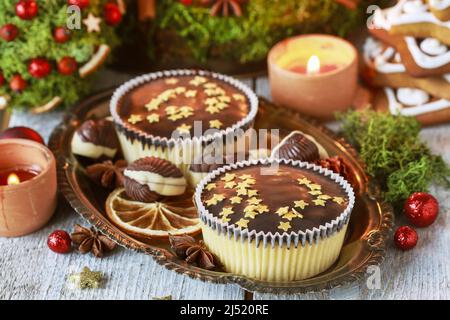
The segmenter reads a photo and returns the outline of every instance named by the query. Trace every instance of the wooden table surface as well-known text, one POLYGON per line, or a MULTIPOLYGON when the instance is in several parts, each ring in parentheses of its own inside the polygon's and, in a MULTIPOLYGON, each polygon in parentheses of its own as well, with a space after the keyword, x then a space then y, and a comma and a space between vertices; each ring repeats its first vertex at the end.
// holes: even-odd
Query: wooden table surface
MULTIPOLYGON (((57 228, 71 231, 75 223, 86 224, 86 222, 74 212, 64 199, 60 199, 56 214, 46 227, 35 233, 21 238, 0 238, 0 299, 148 299, 170 296, 174 299, 223 299, 228 300, 257 299, 450 299, 450 226, 449 222, 450 202, 450 191, 435 187, 432 192, 439 200, 441 207, 440 217, 431 227, 418 230, 420 239, 416 248, 408 252, 400 252, 390 245, 385 262, 381 266, 379 288, 368 288, 365 281, 323 292, 300 295, 282 296, 255 293, 250 295, 235 285, 220 285, 201 282, 165 269, 154 262, 151 257, 121 248, 116 249, 113 254, 102 259, 98 259, 89 254, 81 255, 75 251, 65 255, 55 254, 47 248, 46 241, 48 234, 57 228), (67 282, 67 276, 71 273, 80 271, 84 266, 104 272, 108 279, 103 288, 87 290, 73 289, 67 282)), ((35 116, 18 112, 12 115, 10 126, 24 125, 37 129, 47 140, 53 128, 62 120, 63 112, 35 116)), ((441 153, 450 164, 450 124, 423 129, 422 137, 436 153, 441 153)), ((123 82, 130 76, 104 71, 98 82, 97 89, 103 88, 123 82)), ((257 94, 270 98, 267 79, 261 77, 256 84, 257 94)), ((397 226, 406 222, 401 216, 397 220, 397 226)))

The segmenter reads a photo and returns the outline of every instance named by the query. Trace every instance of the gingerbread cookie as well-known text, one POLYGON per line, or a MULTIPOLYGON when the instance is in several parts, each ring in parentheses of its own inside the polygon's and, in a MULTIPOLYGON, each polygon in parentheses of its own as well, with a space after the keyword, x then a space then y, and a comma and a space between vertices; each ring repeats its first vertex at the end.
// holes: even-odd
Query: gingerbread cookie
POLYGON ((428 0, 428 5, 429 3, 430 10, 439 20, 444 21, 449 21, 450 19, 450 0, 428 0))
POLYGON ((450 101, 445 99, 441 99, 431 95, 424 91, 419 89, 407 88, 399 88, 397 89, 386 87, 376 93, 373 103, 373 108, 378 111, 390 112, 395 115, 414 116, 424 125, 431 125, 441 123, 446 123, 450 122, 450 101))
POLYGON ((364 70, 363 74, 366 81, 369 85, 377 87, 385 87, 402 88, 407 87, 421 89, 429 93, 434 96, 445 99, 450 100, 450 73, 443 76, 435 76, 423 78, 417 78, 413 77, 406 72, 406 68, 402 61, 400 54, 392 47, 390 47, 372 38, 368 38, 365 43, 363 55, 364 59, 364 70))

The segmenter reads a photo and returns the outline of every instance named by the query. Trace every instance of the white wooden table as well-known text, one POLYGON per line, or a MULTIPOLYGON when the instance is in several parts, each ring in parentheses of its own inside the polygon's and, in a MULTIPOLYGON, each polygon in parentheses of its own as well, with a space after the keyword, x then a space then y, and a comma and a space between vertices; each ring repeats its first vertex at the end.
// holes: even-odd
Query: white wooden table
MULTIPOLYGON (((175 299, 215 299, 236 300, 248 298, 259 299, 450 299, 450 230, 449 223, 450 201, 450 191, 433 187, 433 193, 439 200, 441 207, 440 215, 434 225, 425 229, 418 230, 420 239, 416 248, 408 252, 401 252, 391 246, 388 250, 386 259, 381 268, 380 289, 368 289, 365 281, 342 288, 338 288, 324 292, 301 295, 283 296, 256 293, 252 295, 233 285, 221 285, 206 283, 183 276, 167 270, 152 261, 151 257, 121 248, 116 249, 112 255, 99 260, 91 255, 81 255, 75 251, 65 255, 55 254, 47 248, 46 241, 48 234, 57 228, 71 231, 75 223, 86 224, 62 198, 59 202, 59 207, 55 215, 48 225, 34 234, 19 238, 0 238, 0 299, 151 299, 157 297, 171 296, 175 299), (66 276, 71 273, 80 271, 85 266, 104 272, 107 277, 106 285, 101 289, 86 290, 74 289, 67 285, 66 276)), ((63 112, 57 112, 38 116, 20 113, 13 113, 10 126, 25 125, 36 129, 47 139, 55 125, 61 121, 63 112)), ((441 153, 450 164, 450 124, 423 130, 422 137, 436 153, 441 153)), ((118 84, 126 80, 129 76, 105 71, 98 83, 98 89, 118 84)), ((257 94, 270 98, 267 80, 263 78, 257 81, 257 94)), ((396 224, 407 223, 400 216, 396 224)))

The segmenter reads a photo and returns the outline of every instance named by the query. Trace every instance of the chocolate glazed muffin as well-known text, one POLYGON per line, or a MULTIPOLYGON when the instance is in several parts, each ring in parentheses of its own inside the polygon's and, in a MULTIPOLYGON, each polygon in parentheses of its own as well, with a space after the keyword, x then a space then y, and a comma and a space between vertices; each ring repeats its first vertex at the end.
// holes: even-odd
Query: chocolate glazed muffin
POLYGON ((184 70, 175 70, 149 74, 134 79, 121 86, 114 94, 110 106, 110 110, 117 128, 119 138, 125 158, 129 163, 146 156, 156 156, 175 163, 185 173, 195 157, 201 154, 202 148, 215 141, 221 141, 225 143, 236 143, 252 125, 257 112, 258 102, 256 95, 245 85, 235 79, 219 74, 204 71, 184 70))
POLYGON ((247 161, 219 168, 206 177, 196 188, 195 203, 200 212, 204 240, 209 249, 218 256, 227 271, 262 280, 277 281, 299 280, 315 276, 330 267, 338 258, 344 239, 348 223, 355 199, 351 186, 340 176, 331 171, 310 163, 288 160, 262 159, 258 161, 247 161), (269 169, 277 164, 277 169, 269 169), (268 174, 267 170, 274 170, 268 174))

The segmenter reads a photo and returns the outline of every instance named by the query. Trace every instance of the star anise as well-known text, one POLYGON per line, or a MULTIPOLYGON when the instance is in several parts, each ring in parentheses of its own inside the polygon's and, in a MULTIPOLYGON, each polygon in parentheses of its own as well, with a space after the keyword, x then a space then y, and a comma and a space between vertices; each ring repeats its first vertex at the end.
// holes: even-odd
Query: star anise
POLYGON ((214 269, 217 265, 217 260, 213 254, 207 249, 203 241, 197 241, 192 237, 188 235, 182 235, 180 236, 170 236, 169 239, 171 247, 175 252, 177 256, 189 263, 195 264, 201 268, 209 270, 214 269))
POLYGON ((124 180, 123 172, 127 166, 127 162, 124 160, 119 160, 114 163, 109 160, 100 163, 91 165, 87 167, 86 172, 89 178, 98 184, 104 187, 109 189, 121 187, 123 186, 124 180))
POLYGON ((221 15, 224 16, 228 16, 231 14, 237 16, 242 16, 242 12, 241 5, 246 1, 244 0, 207 0, 210 5, 212 5, 211 7, 210 14, 213 16, 221 15))
POLYGON ((74 228, 74 231, 71 235, 72 240, 75 244, 79 246, 78 249, 80 252, 84 254, 88 252, 92 252, 96 257, 103 257, 104 252, 113 250, 116 245, 112 240, 101 234, 94 228, 89 229, 76 224, 74 228))

